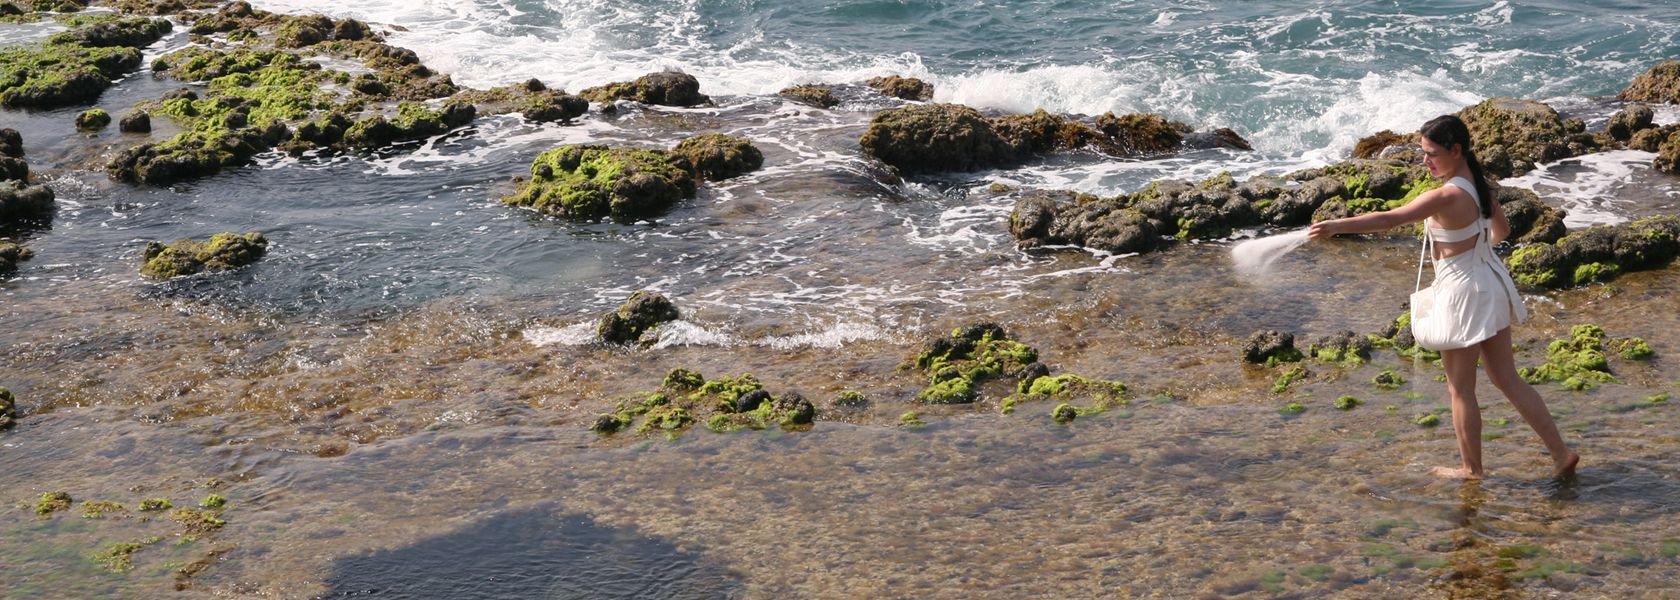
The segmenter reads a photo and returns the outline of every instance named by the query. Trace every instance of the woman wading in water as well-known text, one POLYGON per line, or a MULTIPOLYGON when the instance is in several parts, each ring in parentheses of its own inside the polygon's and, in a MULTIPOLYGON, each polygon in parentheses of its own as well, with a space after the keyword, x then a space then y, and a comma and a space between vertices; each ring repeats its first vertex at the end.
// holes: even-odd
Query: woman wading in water
POLYGON ((1431 174, 1448 183, 1392 210, 1315 223, 1309 228, 1308 240, 1323 240, 1337 234, 1373 233, 1424 220, 1425 234, 1434 240, 1436 307, 1446 312, 1453 323, 1453 341, 1439 350, 1447 377, 1453 421, 1462 460, 1460 468, 1436 467, 1434 473, 1449 478, 1478 479, 1484 476, 1481 447, 1482 422, 1475 391, 1478 358, 1485 365, 1488 376, 1541 438, 1552 458, 1555 477, 1573 476, 1580 456, 1568 448, 1539 393, 1518 375, 1514 362, 1510 326, 1526 318, 1526 311, 1502 262, 1492 253, 1492 245, 1509 235, 1509 224, 1489 189, 1472 147, 1468 128, 1457 116, 1445 115, 1427 122, 1420 131, 1426 166, 1431 174))

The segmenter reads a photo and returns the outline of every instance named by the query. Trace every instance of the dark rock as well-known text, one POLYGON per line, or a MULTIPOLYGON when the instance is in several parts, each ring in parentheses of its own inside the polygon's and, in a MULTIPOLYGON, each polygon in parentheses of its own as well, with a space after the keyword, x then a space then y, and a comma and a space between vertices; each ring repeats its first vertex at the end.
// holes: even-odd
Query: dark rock
POLYGON ((746 138, 713 133, 686 138, 671 153, 687 158, 698 174, 709 180, 722 180, 738 176, 759 169, 764 161, 762 153, 746 138))
POLYGON ((686 391, 699 390, 706 382, 700 373, 684 368, 675 368, 668 373, 664 380, 662 385, 666 388, 677 391, 686 391))
POLYGON ((0 155, 0 181, 15 181, 21 184, 27 181, 28 177, 28 163, 23 159, 0 155))
POLYGON ((775 398, 775 409, 782 413, 784 423, 797 425, 808 424, 812 422, 816 413, 814 405, 799 394, 794 392, 788 392, 775 398))
POLYGON ((1617 98, 1621 100, 1660 103, 1680 103, 1680 60, 1667 60, 1653 67, 1633 80, 1628 87, 1618 94, 1617 98))
POLYGON ((322 15, 309 15, 289 18, 274 32, 274 45, 278 48, 300 48, 314 45, 332 38, 336 25, 331 19, 322 15))
POLYGON ((931 100, 934 91, 932 86, 921 80, 913 78, 905 78, 895 75, 890 76, 871 78, 864 83, 869 87, 875 89, 887 96, 907 100, 924 101, 931 100))
POLYGON ((340 40, 357 41, 374 37, 372 30, 365 24, 355 19, 345 19, 335 22, 329 39, 340 40))
POLYGON ((536 122, 570 121, 586 113, 589 105, 588 101, 578 96, 556 92, 539 90, 522 106, 521 114, 525 119, 536 122))
POLYGON ((111 117, 106 111, 99 109, 90 109, 81 113, 76 117, 75 122, 77 129, 82 130, 96 130, 101 129, 109 125, 111 121, 111 117))
MULTIPOLYGON (((6 274, 14 272, 21 261, 27 260, 33 257, 33 252, 27 248, 13 243, 0 241, 0 274, 6 274)), ((5 388, 0 388, 0 392, 4 392, 5 388)))
POLYGON ((1563 221, 1567 215, 1566 211, 1554 209, 1543 203, 1532 190, 1500 186, 1495 188, 1494 195, 1506 216, 1510 229, 1507 240, 1518 245, 1541 243, 1553 243, 1562 238, 1568 231, 1563 221))
POLYGON ((778 91, 778 96, 801 103, 822 108, 831 108, 840 104, 839 99, 833 94, 832 87, 820 85, 797 85, 778 91))
POLYGON ((660 324, 680 318, 679 312, 672 302, 661 294, 645 291, 637 291, 623 304, 614 311, 604 316, 599 323, 598 332, 602 339, 609 343, 629 343, 639 340, 644 333, 660 324))
POLYGON ((270 122, 266 127, 246 128, 223 132, 186 132, 162 143, 149 143, 133 147, 118 154, 107 166, 107 172, 116 180, 154 185, 164 185, 183 180, 206 176, 219 172, 222 168, 242 164, 257 154, 272 148, 290 136, 290 130, 277 122, 270 122))
POLYGON ((1272 330, 1264 330, 1253 333, 1244 345, 1243 358, 1245 362, 1256 364, 1264 364, 1280 362, 1294 362, 1302 359, 1302 354, 1294 347, 1294 334, 1272 330))
POLYGON ((736 412, 749 412, 757 409, 761 404, 772 401, 771 394, 764 390, 760 389, 747 392, 736 399, 734 408, 736 412))
POLYGON ((150 241, 143 251, 141 273, 152 278, 164 279, 193 274, 208 270, 224 270, 236 268, 253 263, 265 254, 268 242, 261 233, 236 234, 230 233, 219 233, 203 243, 192 240, 180 240, 170 246, 150 241))
POLYGON ((51 189, 43 185, 27 186, 21 181, 0 181, 0 224, 18 221, 40 220, 50 218, 53 212, 55 196, 51 189))
POLYGON ((1652 166, 1656 171, 1672 174, 1680 174, 1680 135, 1671 134, 1662 141, 1657 149, 1658 156, 1652 161, 1652 166))
POLYGON ((126 133, 149 133, 151 130, 151 124, 149 114, 143 111, 135 111, 124 116, 119 122, 119 130, 126 133))
POLYGON ((926 104, 882 111, 875 116, 860 142, 864 152, 908 173, 959 171, 969 171, 1019 162, 1021 155, 1017 150, 998 136, 989 122, 973 108, 955 104, 926 104))
POLYGON ((1633 104, 1611 117, 1606 131, 1610 137, 1619 141, 1626 142, 1630 140, 1636 132, 1653 127, 1654 113, 1650 107, 1644 104, 1633 104))
POLYGON ((342 143, 348 146, 365 149, 374 149, 400 142, 420 140, 441 134, 471 122, 476 115, 476 108, 471 104, 451 102, 436 110, 416 102, 404 102, 399 105, 397 115, 388 121, 383 115, 375 115, 359 121, 344 131, 342 143))
POLYGON ((620 430, 628 424, 620 420, 617 415, 609 415, 600 415, 591 427, 591 430, 600 433, 612 433, 620 430))
POLYGON ((683 198, 692 197, 696 190, 692 167, 685 158, 662 150, 637 150, 599 146, 565 146, 539 154, 532 166, 532 178, 523 183, 514 195, 503 198, 505 204, 532 208, 546 214, 584 221, 610 218, 622 224, 655 217, 683 198))
POLYGON ((10 427, 15 423, 16 417, 15 397, 9 389, 0 386, 0 431, 10 427))
POLYGON ((20 159, 24 157, 24 148, 21 136, 15 129, 8 128, 0 129, 0 155, 12 157, 20 159))
POLYGON ((710 103, 710 98, 699 93, 699 81, 690 74, 668 72, 646 74, 633 82, 621 82, 585 89, 577 95, 594 102, 608 103, 619 100, 630 100, 647 104, 684 107, 710 103))
POLYGON ((1056 407, 1052 413, 1053 420, 1060 423, 1064 423, 1072 421, 1078 417, 1078 413, 1076 408, 1068 404, 1061 404, 1056 407))
POLYGON ((1223 148, 1247 151, 1252 151, 1253 147, 1248 141, 1235 131, 1229 128, 1218 128, 1210 131, 1192 132, 1184 136, 1183 145, 1189 148, 1200 149, 1223 148))

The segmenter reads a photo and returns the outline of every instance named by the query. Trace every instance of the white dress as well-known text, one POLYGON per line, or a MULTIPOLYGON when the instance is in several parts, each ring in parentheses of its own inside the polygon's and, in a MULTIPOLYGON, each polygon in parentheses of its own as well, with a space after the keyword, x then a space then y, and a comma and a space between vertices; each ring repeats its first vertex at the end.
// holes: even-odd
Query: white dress
MULTIPOLYGON (((1435 350, 1465 348, 1490 338, 1510 325, 1527 319, 1527 312, 1508 270, 1491 248, 1491 219, 1483 217, 1471 226, 1456 230, 1447 230, 1435 227, 1432 218, 1425 221, 1425 234, 1440 242, 1452 242, 1477 237, 1477 242, 1471 250, 1441 259, 1432 259, 1435 275, 1433 283, 1436 310, 1444 311, 1455 325, 1451 342, 1435 350)), ((1460 177, 1448 181, 1469 193, 1480 210, 1482 202, 1472 182, 1460 177)))

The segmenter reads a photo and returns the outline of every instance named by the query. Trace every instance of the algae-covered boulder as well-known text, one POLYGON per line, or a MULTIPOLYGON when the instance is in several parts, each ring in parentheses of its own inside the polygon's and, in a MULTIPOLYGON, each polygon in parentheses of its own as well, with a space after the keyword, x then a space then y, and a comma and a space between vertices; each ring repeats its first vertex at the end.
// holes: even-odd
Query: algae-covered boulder
POLYGON ((0 49, 0 105, 10 108, 54 108, 92 103, 121 75, 138 67, 142 59, 140 50, 130 47, 85 47, 68 44, 47 44, 33 47, 23 46, 0 49))
POLYGON ((710 103, 710 98, 699 92, 700 83, 692 75, 670 72, 661 72, 645 75, 632 82, 621 82, 585 89, 578 95, 592 102, 609 103, 618 100, 629 100, 647 104, 684 107, 710 103))
POLYGON ((686 138, 676 146, 672 153, 687 158, 697 173, 708 180, 722 180, 738 176, 759 169, 763 163, 763 154, 746 138, 713 133, 686 138))
POLYGON ((468 124, 476 117, 476 109, 472 104, 460 103, 447 103, 436 110, 418 102, 404 102, 399 105, 397 114, 389 120, 383 115, 375 115, 357 122, 344 132, 342 141, 347 146, 365 149, 374 149, 400 142, 422 140, 468 124))
POLYGON ((993 129, 1017 154, 1036 153, 1079 148, 1095 142, 1106 141, 1103 134, 1091 127, 1075 120, 1039 109, 1029 115, 1008 115, 990 119, 993 129))
POLYGON ((822 108, 831 108, 840 104, 840 100, 834 95, 831 87, 823 85, 796 85, 784 89, 778 92, 778 96, 797 102, 822 108))
POLYGON ((1680 132, 1669 134, 1658 146, 1656 150, 1658 155, 1652 162, 1652 168, 1660 172, 1672 174, 1680 174, 1680 132))
POLYGON ((0 241, 0 275, 12 273, 16 270, 19 262, 32 258, 33 252, 28 248, 9 242, 0 241))
POLYGON ((1348 365, 1357 365, 1370 360, 1373 345, 1369 338, 1349 330, 1345 330, 1335 334, 1322 337, 1310 344, 1307 355, 1320 361, 1348 365))
POLYGON ((661 433, 668 436, 678 435, 696 423, 702 423, 712 432, 725 433, 742 429, 764 429, 777 425, 790 430, 807 430, 817 413, 813 405, 795 391, 774 395, 750 374, 717 378, 692 385, 687 379, 702 380, 699 374, 680 369, 686 376, 679 378, 675 370, 659 389, 619 402, 615 412, 599 416, 590 428, 599 433, 608 434, 632 429, 638 433, 661 433))
POLYGON ((486 90, 465 90, 451 97, 451 102, 472 104, 478 108, 480 114, 494 115, 518 112, 527 120, 537 122, 569 121, 588 112, 588 101, 578 96, 567 94, 562 90, 550 89, 539 80, 531 79, 523 82, 486 90))
POLYGON ((1576 120, 1565 121, 1548 105, 1532 101, 1509 98, 1492 98, 1457 112, 1469 128, 1478 158, 1493 177, 1507 177, 1529 172, 1536 164, 1554 161, 1598 150, 1598 144, 1591 135, 1585 134, 1583 122, 1576 120))
POLYGON ((202 131, 185 132, 164 142, 142 144, 119 153, 107 166, 107 172, 115 179, 128 182, 161 185, 218 173, 224 167, 242 164, 257 154, 271 148, 291 135, 283 124, 271 121, 264 127, 218 128, 202 131))
POLYGON ((206 241, 180 240, 170 245, 149 241, 142 253, 143 264, 140 273, 153 278, 164 279, 193 274, 208 270, 223 270, 236 268, 253 263, 266 253, 268 242, 262 234, 253 232, 245 234, 224 233, 216 234, 206 241))
POLYGON ((172 24, 166 19, 131 17, 99 22, 70 31, 58 34, 49 39, 50 43, 61 44, 71 44, 89 47, 120 47, 143 48, 157 41, 172 30, 172 24))
POLYGON ((503 199, 506 204, 531 208, 543 213, 575 220, 590 221, 608 218, 621 223, 629 223, 657 216, 680 200, 695 195, 696 187, 691 166, 686 158, 658 149, 611 148, 603 146, 564 146, 543 153, 533 162, 531 179, 523 183, 514 194, 503 199))
POLYGON ((1654 113, 1648 105, 1635 103, 1612 116, 1607 127, 1607 132, 1610 137, 1618 141, 1627 142, 1631 140, 1634 135, 1643 130, 1653 127, 1654 113))
POLYGON ((111 118, 107 112, 101 109, 90 109, 79 114, 76 118, 75 123, 77 129, 87 131, 102 129, 110 124, 111 118))
POLYGON ((956 104, 926 104, 882 111, 876 114, 860 142, 864 152, 908 173, 969 171, 1015 163, 1021 158, 1020 152, 1000 137, 989 122, 976 109, 956 104))
POLYGON ((917 397, 918 402, 937 404, 969 403, 979 398, 981 383, 1020 373, 1038 360, 1038 351, 1032 347, 1011 339, 1003 328, 993 323, 980 323, 956 329, 948 336, 937 337, 927 342, 912 364, 929 378, 929 384, 917 397))
POLYGON ((9 156, 0 155, 0 181, 15 181, 21 184, 27 181, 29 171, 27 161, 21 158, 17 158, 9 156))
POLYGON ((672 302, 661 294, 645 291, 637 291, 623 304, 613 311, 603 316, 599 323, 597 330, 601 338, 608 343, 628 343, 638 341, 645 332, 663 323, 675 320, 680 317, 680 313, 672 302))
POLYGON ((1164 153, 1178 149, 1184 140, 1185 135, 1193 131, 1188 125, 1153 114, 1135 113, 1118 116, 1108 112, 1096 119, 1096 127, 1127 155, 1164 153))
POLYGON ((864 82, 868 87, 876 89, 886 96, 907 100, 926 101, 931 99, 934 91, 932 85, 916 78, 906 78, 895 75, 872 78, 864 82))
POLYGON ((1248 363, 1270 365, 1285 362, 1294 362, 1302 360, 1303 354, 1294 346, 1294 337, 1292 333, 1270 330, 1262 330, 1254 333, 1249 337, 1243 348, 1243 360, 1248 363))
POLYGON ((1519 245, 1556 242, 1568 233, 1564 222, 1567 211, 1555 209, 1543 203, 1535 192, 1526 189, 1500 186, 1495 188, 1494 194, 1506 216, 1510 229, 1507 240, 1519 245))
POLYGON ((521 106, 520 112, 525 119, 536 122, 570 121, 588 112, 588 101, 578 96, 555 92, 534 95, 521 106))
POLYGON ((1633 80, 1628 87, 1619 93, 1617 98, 1622 100, 1658 103, 1680 103, 1680 60, 1667 60, 1653 67, 1633 80))
POLYGON ((10 427, 15 423, 16 417, 15 399, 11 391, 4 387, 0 387, 0 431, 10 427))
POLYGON ((1386 149, 1392 146, 1410 143, 1417 143, 1420 137, 1416 132, 1405 135, 1401 135, 1390 130, 1384 130, 1359 140, 1353 150, 1353 158, 1360 159, 1371 159, 1376 158, 1386 149))
POLYGON ((1628 148, 1649 152, 1658 152, 1662 146, 1676 133, 1680 133, 1680 124, 1671 124, 1643 129, 1632 134, 1628 142, 1628 148))
POLYGON ((1665 267, 1680 255, 1680 217, 1660 216, 1624 224, 1595 226, 1573 232, 1552 244, 1536 244, 1518 248, 1507 261, 1518 285, 1535 288, 1563 288, 1610 280, 1621 273, 1665 267))

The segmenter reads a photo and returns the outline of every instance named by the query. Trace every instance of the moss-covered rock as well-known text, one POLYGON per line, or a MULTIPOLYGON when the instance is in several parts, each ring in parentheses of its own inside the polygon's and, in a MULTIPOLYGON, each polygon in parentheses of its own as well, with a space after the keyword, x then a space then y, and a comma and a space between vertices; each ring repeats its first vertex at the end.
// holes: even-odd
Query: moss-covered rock
POLYGON ((85 47, 119 47, 144 48, 159 40, 171 31, 173 25, 165 19, 138 17, 130 17, 97 22, 49 37, 49 43, 77 45, 85 47))
POLYGON ((864 82, 868 87, 876 89, 886 96, 907 100, 924 101, 931 100, 934 90, 932 85, 916 78, 906 78, 895 75, 872 78, 864 82))
POLYGON ((1310 345, 1307 354, 1319 361, 1350 366, 1356 366, 1370 360, 1373 347, 1371 340, 1366 336, 1359 335, 1350 330, 1345 330, 1332 335, 1321 337, 1310 345))
POLYGON ((1555 243, 1568 233, 1564 221, 1567 211, 1552 208, 1541 201, 1536 193, 1526 189, 1500 186, 1495 188, 1494 194, 1506 216, 1510 231, 1507 240, 1518 245, 1555 243))
POLYGON ((464 90, 451 97, 450 102, 470 103, 477 107, 480 114, 494 115, 518 112, 527 120, 536 122, 569 121, 587 113, 588 101, 578 96, 567 94, 562 90, 551 90, 539 80, 531 79, 523 82, 486 90, 464 90))
POLYGON ((1660 172, 1672 174, 1680 174, 1680 133, 1672 133, 1660 142, 1656 151, 1658 155, 1652 162, 1652 168, 1660 172))
POLYGON ((213 128, 202 131, 188 131, 162 143, 148 143, 130 148, 118 154, 107 166, 107 172, 118 181, 159 185, 215 174, 226 167, 243 164, 258 153, 268 150, 291 135, 283 124, 271 121, 265 127, 213 128))
POLYGON ((208 270, 223 270, 237 268, 253 263, 265 254, 268 242, 262 234, 253 232, 245 234, 223 233, 217 234, 205 241, 180 240, 170 245, 150 241, 142 252, 143 263, 140 273, 153 278, 164 279, 193 274, 208 270))
POLYGON ((1372 384, 1380 389, 1389 390, 1395 390, 1400 388, 1406 381, 1402 376, 1390 370, 1384 370, 1372 378, 1372 384))
POLYGON ((973 108, 955 104, 928 104, 881 111, 875 115, 860 142, 864 152, 907 173, 968 171, 1016 163, 1023 157, 1018 149, 1001 138, 988 120, 973 108))
POLYGON ((345 146, 363 149, 375 149, 401 142, 422 140, 468 124, 477 116, 474 105, 463 103, 449 103, 435 109, 417 102, 402 102, 398 107, 396 115, 389 119, 382 115, 374 115, 358 121, 344 132, 342 141, 345 146))
POLYGON ((1660 103, 1680 103, 1680 60, 1668 60, 1654 66, 1646 72, 1638 76, 1616 97, 1621 100, 1660 103))
MULTIPOLYGON (((0 430, 7 429, 14 425, 17 416, 16 411, 15 397, 11 391, 4 387, 0 387, 0 430)), ((0 251, 4 251, 1 247, 0 251)))
POLYGON ((1096 127, 1125 155, 1141 155, 1165 153, 1178 149, 1183 142, 1185 136, 1194 130, 1188 125, 1153 114, 1135 113, 1118 116, 1108 112, 1096 118, 1096 127))
POLYGON ((1611 372, 1608 358, 1609 352, 1621 349, 1632 349, 1631 354, 1642 359, 1650 355, 1639 351, 1639 346, 1645 346, 1643 350, 1648 352, 1649 348, 1641 339, 1635 338, 1620 340, 1611 340, 1603 328, 1592 324, 1581 324, 1572 327, 1568 338, 1552 341, 1547 348, 1547 362, 1537 367, 1526 367, 1519 370, 1519 375, 1532 384, 1560 382, 1563 388, 1579 391, 1590 389, 1601 383, 1621 383, 1611 372))
POLYGON ((0 49, 0 106, 11 108, 55 108, 93 103, 120 76, 141 65, 141 51, 131 47, 86 47, 70 44, 44 44, 0 49))
POLYGON ((1029 366, 1037 362, 1038 350, 1009 338, 1005 330, 993 323, 980 323, 955 330, 948 336, 937 337, 926 343, 913 362, 913 366, 929 378, 929 384, 918 396, 919 403, 948 404, 973 402, 979 397, 981 383, 1021 373, 1029 366))
POLYGON ((752 374, 717 378, 696 386, 689 385, 694 380, 705 380, 699 374, 685 371, 680 377, 675 370, 659 389, 619 402, 615 412, 599 416, 590 428, 602 434, 633 430, 639 433, 659 432, 676 436, 696 423, 701 423, 714 432, 723 433, 740 429, 763 429, 777 425, 787 428, 803 428, 812 423, 817 413, 815 407, 795 391, 772 396, 752 374))
POLYGON ((1613 139, 1623 142, 1629 142, 1637 132, 1654 127, 1654 113, 1648 105, 1636 103, 1630 105, 1612 116, 1607 127, 1607 134, 1613 139))
POLYGON ((1275 365, 1279 363, 1299 361, 1303 359, 1302 353, 1294 346, 1294 334, 1273 330, 1261 330, 1252 334, 1245 343, 1243 350, 1243 361, 1253 364, 1275 365))
POLYGON ((796 85, 784 89, 778 92, 778 96, 797 102, 822 108, 831 108, 840 104, 840 100, 834 95, 831 87, 823 85, 796 85))
POLYGON ((1390 147, 1409 143, 1416 144, 1421 137, 1416 133, 1402 135, 1389 130, 1384 130, 1370 136, 1361 139, 1355 144, 1352 154, 1353 158, 1360 159, 1374 159, 1379 157, 1383 151, 1390 147))
POLYGON ((1060 115, 1054 115, 1040 109, 1029 115, 1008 115, 991 119, 992 126, 997 135, 1018 154, 1031 154, 1079 148, 1106 139, 1102 133, 1087 125, 1060 115))
POLYGON ((37 501, 34 508, 36 514, 44 516, 60 511, 70 509, 74 501, 71 495, 63 491, 44 492, 37 501))
POLYGON ((1649 152, 1656 152, 1677 133, 1680 133, 1680 123, 1661 126, 1656 126, 1638 131, 1631 136, 1628 142, 1628 148, 1649 152))
POLYGON ((597 330, 601 339, 609 343, 629 343, 638 341, 643 334, 663 323, 675 320, 680 317, 679 311, 671 301, 661 294, 647 291, 637 291, 632 294, 626 302, 613 311, 603 316, 598 325, 597 330))
POLYGON ((0 275, 10 274, 18 269, 18 263, 33 257, 33 252, 28 248, 10 242, 0 241, 0 275))
POLYGON ((1610 280, 1621 273, 1667 267, 1680 253, 1680 217, 1664 216, 1611 226, 1602 225, 1574 231, 1553 244, 1535 244, 1519 248, 1507 259, 1513 276, 1519 285, 1532 288, 1563 288, 1610 280))
POLYGON ((80 130, 89 131, 102 129, 110 124, 111 118, 107 112, 101 109, 91 109, 78 114, 75 121, 76 128, 80 130))
POLYGON ((676 146, 672 153, 686 158, 699 175, 708 180, 722 180, 738 176, 759 169, 764 161, 763 155, 747 138, 715 133, 707 133, 685 139, 676 146))
POLYGON ((8 128, 0 128, 0 156, 20 159, 24 157, 24 150, 23 141, 20 133, 14 129, 8 128))
POLYGON ((1469 128, 1478 157, 1490 174, 1496 177, 1505 177, 1523 174, 1533 169, 1536 164, 1554 161, 1599 150, 1599 143, 1584 131, 1584 124, 1578 120, 1565 121, 1549 106, 1538 102, 1508 98, 1492 98, 1457 112, 1469 128))
POLYGON ((133 111, 122 117, 119 121, 119 130, 125 133, 149 133, 151 130, 151 122, 149 113, 142 111, 133 111))
POLYGON ((697 79, 686 73, 660 72, 645 75, 632 82, 620 82, 584 89, 578 95, 592 102, 610 103, 619 100, 630 100, 646 104, 685 107, 711 103, 710 97, 699 93, 700 84, 697 79))
POLYGON ((1128 405, 1130 401, 1130 389, 1120 381, 1094 379, 1072 374, 1035 377, 1029 382, 1022 380, 1016 395, 1006 398, 1001 406, 1002 412, 1010 413, 1019 402, 1044 400, 1064 402, 1063 406, 1073 407, 1082 415, 1099 413, 1116 407, 1128 405))
POLYGON ((687 158, 656 149, 611 148, 603 146, 564 146, 542 153, 533 161, 531 179, 523 183, 514 194, 503 199, 506 204, 531 208, 546 214, 582 221, 593 221, 608 218, 621 223, 629 223, 657 216, 680 200, 693 196, 697 188, 687 158))

